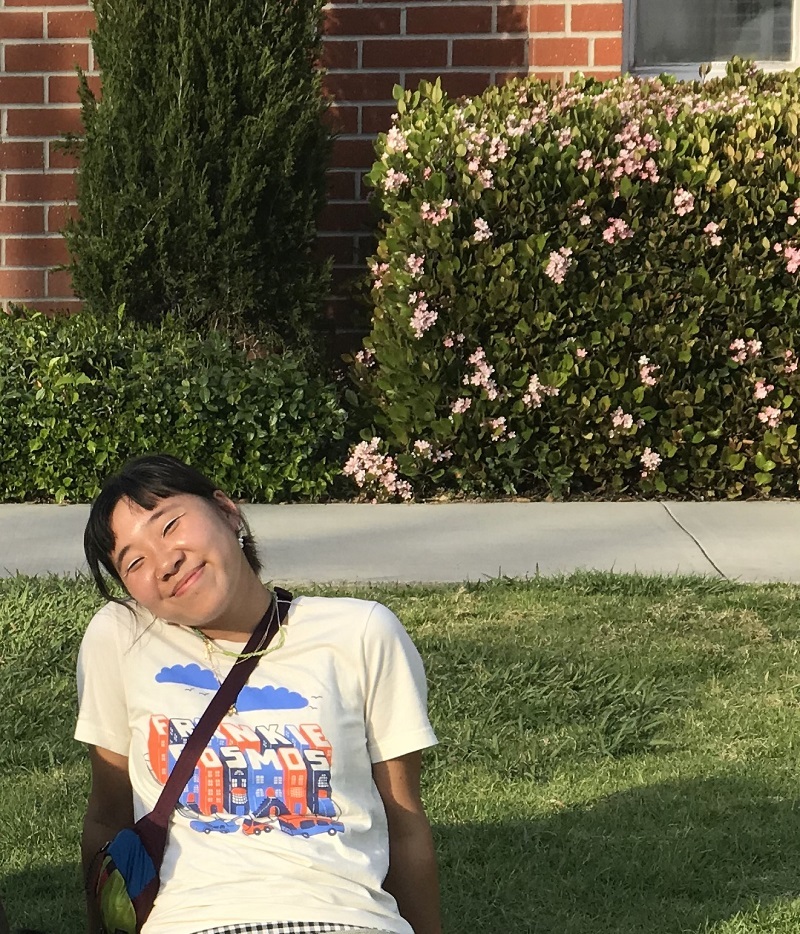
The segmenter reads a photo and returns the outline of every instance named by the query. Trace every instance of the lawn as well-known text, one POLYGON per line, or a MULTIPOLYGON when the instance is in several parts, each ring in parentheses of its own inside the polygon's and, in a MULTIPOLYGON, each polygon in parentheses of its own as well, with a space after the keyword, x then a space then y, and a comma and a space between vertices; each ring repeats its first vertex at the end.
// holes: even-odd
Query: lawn
MULTIPOLYGON (((708 580, 582 574, 557 580, 503 581, 444 588, 348 588, 347 593, 382 600, 402 617, 426 660, 431 692, 431 714, 442 744, 426 756, 425 796, 440 856, 447 934, 683 934, 795 934, 800 928, 800 808, 798 804, 800 589, 787 586, 744 586, 708 580)), ((24 924, 57 934, 82 934, 81 884, 76 862, 79 824, 88 782, 84 751, 70 739, 75 712, 73 669, 80 634, 98 601, 86 581, 18 578, 0 581, 0 801, 2 805, 0 888, 13 927, 24 924)))

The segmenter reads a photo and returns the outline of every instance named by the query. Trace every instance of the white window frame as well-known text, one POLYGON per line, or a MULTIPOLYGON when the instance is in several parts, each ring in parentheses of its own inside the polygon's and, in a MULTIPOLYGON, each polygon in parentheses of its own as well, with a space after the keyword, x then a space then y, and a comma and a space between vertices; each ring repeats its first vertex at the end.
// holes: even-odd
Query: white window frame
MULTIPOLYGON (((694 80, 700 78, 699 69, 704 63, 712 66, 707 77, 717 77, 724 76, 726 63, 722 61, 687 63, 663 63, 658 65, 634 67, 637 7, 637 0, 625 0, 623 27, 623 71, 642 77, 654 77, 664 73, 670 74, 681 80, 694 80)), ((757 61, 756 63, 762 70, 771 72, 797 69, 800 65, 800 0, 792 0, 792 30, 791 59, 786 61, 757 61)))

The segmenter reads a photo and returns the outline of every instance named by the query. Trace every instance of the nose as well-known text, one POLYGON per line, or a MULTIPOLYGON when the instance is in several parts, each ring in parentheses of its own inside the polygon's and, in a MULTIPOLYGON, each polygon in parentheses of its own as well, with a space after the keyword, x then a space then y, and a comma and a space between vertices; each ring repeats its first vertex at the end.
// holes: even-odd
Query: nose
POLYGON ((178 549, 168 548, 161 556, 158 565, 159 578, 164 581, 169 580, 180 568, 183 562, 184 558, 182 551, 178 549))

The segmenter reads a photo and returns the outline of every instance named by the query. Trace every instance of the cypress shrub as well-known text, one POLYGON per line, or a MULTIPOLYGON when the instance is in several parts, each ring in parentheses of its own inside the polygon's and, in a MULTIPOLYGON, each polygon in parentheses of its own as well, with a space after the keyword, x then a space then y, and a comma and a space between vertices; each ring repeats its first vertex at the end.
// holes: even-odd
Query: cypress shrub
POLYGON ((325 107, 315 63, 320 47, 321 0, 207 0, 94 0, 97 25, 91 39, 102 77, 102 95, 97 99, 80 73, 83 137, 71 142, 79 154, 78 197, 80 217, 65 228, 74 285, 90 312, 101 313, 124 304, 128 315, 140 322, 155 322, 168 313, 180 313, 192 327, 231 326, 272 336, 274 346, 304 345, 328 288, 328 273, 312 258, 316 216, 324 201, 324 175, 331 137, 321 121, 325 107))

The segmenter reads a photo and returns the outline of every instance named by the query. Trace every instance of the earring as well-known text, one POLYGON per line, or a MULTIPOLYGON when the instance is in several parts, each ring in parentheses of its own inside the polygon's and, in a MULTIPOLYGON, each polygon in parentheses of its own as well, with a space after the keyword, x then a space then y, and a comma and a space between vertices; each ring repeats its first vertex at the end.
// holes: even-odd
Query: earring
POLYGON ((240 548, 244 549, 246 540, 245 530, 241 527, 238 531, 238 535, 237 537, 240 548))

